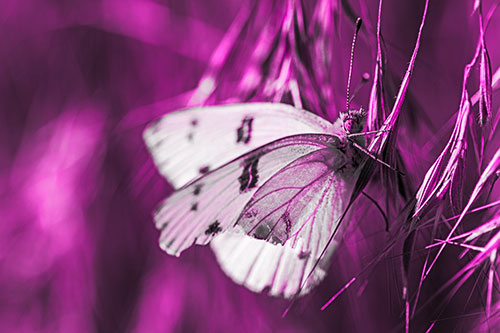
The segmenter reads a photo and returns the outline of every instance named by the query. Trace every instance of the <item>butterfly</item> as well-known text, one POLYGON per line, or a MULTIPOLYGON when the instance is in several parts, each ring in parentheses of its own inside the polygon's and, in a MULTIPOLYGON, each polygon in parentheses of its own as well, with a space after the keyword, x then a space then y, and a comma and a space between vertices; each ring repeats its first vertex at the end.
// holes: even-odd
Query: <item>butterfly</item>
POLYGON ((346 223, 339 223, 344 216, 356 182, 359 177, 363 155, 357 147, 363 146, 363 136, 349 136, 363 131, 365 113, 360 109, 340 113, 338 121, 332 123, 310 112, 281 103, 246 103, 240 104, 192 108, 168 114, 146 128, 144 139, 159 171, 177 190, 160 204, 154 214, 156 227, 161 230, 160 247, 169 254, 176 256, 193 245, 210 245, 223 271, 235 282, 255 292, 266 292, 270 295, 288 298, 307 293, 325 277, 331 256, 341 240, 346 223))

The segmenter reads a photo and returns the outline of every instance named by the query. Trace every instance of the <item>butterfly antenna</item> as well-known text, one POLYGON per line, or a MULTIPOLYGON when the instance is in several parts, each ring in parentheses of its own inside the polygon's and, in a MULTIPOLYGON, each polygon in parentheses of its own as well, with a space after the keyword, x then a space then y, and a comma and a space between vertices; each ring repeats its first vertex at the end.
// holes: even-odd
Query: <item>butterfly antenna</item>
POLYGON ((350 104, 350 99, 349 97, 351 80, 353 64, 354 51, 357 37, 357 35, 360 29, 362 24, 362 20, 358 17, 356 21, 356 27, 352 42, 350 58, 349 71, 347 84, 346 99, 346 112, 350 111, 349 110, 350 104))

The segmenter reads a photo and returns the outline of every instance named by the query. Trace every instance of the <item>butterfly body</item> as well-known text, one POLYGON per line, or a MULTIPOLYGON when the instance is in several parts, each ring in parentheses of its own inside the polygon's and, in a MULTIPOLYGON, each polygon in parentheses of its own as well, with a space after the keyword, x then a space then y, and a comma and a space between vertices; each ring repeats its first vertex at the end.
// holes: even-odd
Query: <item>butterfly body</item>
POLYGON ((256 292, 266 291, 272 295, 290 297, 299 291, 305 293, 324 277, 330 257, 341 238, 346 223, 340 224, 359 174, 361 155, 352 142, 363 145, 362 137, 350 138, 348 135, 362 130, 364 118, 363 111, 350 111, 342 114, 334 124, 303 110, 277 103, 250 103, 228 106, 191 109, 167 115, 146 130, 145 140, 161 173, 177 188, 176 192, 163 202, 155 214, 156 225, 161 230, 160 245, 168 254, 177 255, 193 244, 210 244, 223 270, 236 282, 256 292))

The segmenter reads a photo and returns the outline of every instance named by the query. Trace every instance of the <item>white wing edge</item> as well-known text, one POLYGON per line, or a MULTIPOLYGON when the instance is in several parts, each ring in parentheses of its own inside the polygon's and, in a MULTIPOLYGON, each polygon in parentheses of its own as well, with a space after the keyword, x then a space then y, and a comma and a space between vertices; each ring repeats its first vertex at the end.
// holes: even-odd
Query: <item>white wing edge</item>
POLYGON ((209 111, 213 109, 225 109, 229 112, 236 112, 230 110, 244 110, 246 112, 256 112, 271 111, 281 113, 285 116, 301 119, 305 123, 313 128, 314 127, 319 127, 325 131, 323 132, 330 135, 333 124, 327 120, 305 109, 300 109, 288 104, 280 103, 258 102, 253 102, 251 103, 246 103, 228 104, 188 108, 177 110, 170 112, 148 125, 143 135, 146 142, 148 142, 151 130, 165 118, 175 113, 192 112, 197 112, 203 110, 203 112, 209 111))
POLYGON ((272 244, 264 240, 260 240, 239 232, 226 232, 212 239, 210 245, 222 270, 236 283, 244 286, 250 290, 257 293, 267 292, 271 296, 290 298, 294 297, 299 291, 301 296, 306 294, 323 280, 326 275, 331 256, 340 242, 334 239, 319 264, 314 268, 318 258, 301 257, 302 238, 292 247, 292 242, 287 242, 283 245, 279 244, 272 244), (314 271, 310 274, 313 267, 314 271))

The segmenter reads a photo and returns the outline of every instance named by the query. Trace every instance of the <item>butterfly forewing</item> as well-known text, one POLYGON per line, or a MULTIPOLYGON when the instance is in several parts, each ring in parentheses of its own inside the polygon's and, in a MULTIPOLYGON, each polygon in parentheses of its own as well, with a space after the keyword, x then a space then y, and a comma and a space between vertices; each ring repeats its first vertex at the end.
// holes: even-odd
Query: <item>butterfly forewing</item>
POLYGON ((304 156, 316 151, 330 147, 332 142, 338 140, 335 136, 314 134, 307 134, 283 138, 263 146, 248 153, 205 175, 177 191, 161 204, 155 215, 156 225, 162 232, 160 239, 160 246, 170 254, 177 255, 192 244, 206 244, 216 235, 234 226, 246 204, 258 189, 276 173, 285 167, 304 156))
POLYGON ((159 170, 177 189, 190 181, 250 151, 280 138, 303 133, 332 133, 332 124, 325 120, 307 111, 301 110, 288 105, 275 103, 248 103, 232 105, 195 108, 168 114, 147 128, 144 134, 144 138, 159 170))

